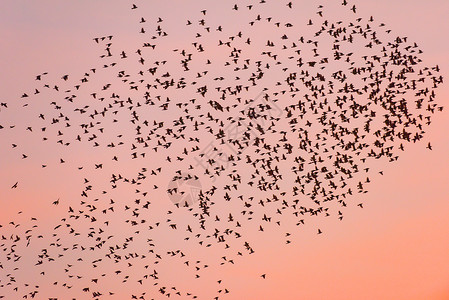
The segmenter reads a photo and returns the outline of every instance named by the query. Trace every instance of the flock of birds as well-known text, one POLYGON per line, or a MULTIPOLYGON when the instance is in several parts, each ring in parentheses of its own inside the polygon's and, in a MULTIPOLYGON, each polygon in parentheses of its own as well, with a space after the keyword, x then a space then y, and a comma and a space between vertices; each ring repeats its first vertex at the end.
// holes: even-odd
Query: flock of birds
MULTIPOLYGON (((215 24, 208 10, 199 10, 197 19, 186 20, 184 29, 193 33, 193 41, 187 46, 166 52, 170 31, 165 29, 163 17, 148 17, 137 3, 129 8, 139 24, 138 33, 146 39, 136 50, 115 49, 114 36, 94 37, 94 43, 102 47, 100 65, 91 67, 79 80, 67 73, 57 82, 49 82, 47 73, 36 75, 37 86, 21 95, 21 109, 30 109, 30 98, 51 95, 48 110, 36 113, 41 129, 24 124, 0 124, 0 134, 13 128, 41 138, 46 147, 79 148, 101 153, 102 161, 75 167, 75 171, 85 175, 79 196, 74 199, 61 198, 50 201, 54 205, 67 205, 67 211, 49 234, 39 234, 39 218, 34 216, 28 223, 20 224, 13 220, 1 226, 0 257, 0 298, 41 298, 43 286, 35 283, 38 277, 51 276, 51 270, 60 270, 61 274, 51 285, 65 290, 69 296, 83 291, 84 298, 104 299, 126 289, 131 299, 198 298, 196 293, 170 285, 170 278, 164 277, 157 267, 165 262, 177 260, 197 281, 207 269, 235 262, 256 251, 247 233, 273 227, 285 235, 287 244, 291 243, 291 236, 313 217, 335 217, 342 220, 345 207, 353 205, 363 207, 363 203, 353 203, 354 195, 366 193, 370 180, 381 173, 378 161, 395 162, 408 143, 421 141, 434 113, 444 109, 435 102, 435 89, 444 81, 437 67, 423 67, 418 46, 404 37, 394 37, 385 24, 358 17, 356 6, 343 1, 341 5, 350 15, 345 21, 328 19, 322 5, 304 25, 286 21, 284 16, 270 16, 263 10, 267 0, 247 5, 234 4, 229 7, 229 18, 235 18, 243 28, 231 34, 225 25, 215 24), (157 181, 171 171, 175 174, 173 181, 199 181, 195 195, 185 200, 188 185, 168 185, 165 197, 180 196, 163 215, 155 208, 161 200, 153 197, 165 188, 157 181), (209 263, 189 251, 193 244, 206 250, 209 246, 224 255, 209 263), (92 85, 96 77, 111 74, 117 82, 92 85), (258 27, 274 34, 268 41, 253 33, 258 27), (170 249, 163 245, 164 234, 179 238, 170 249), (139 167, 134 175, 123 175, 131 164, 139 167), (94 182, 103 178, 110 184, 102 189, 94 182), (24 271, 34 275, 28 279, 22 275, 24 271), (118 285, 109 286, 105 283, 116 280, 118 285)), ((69 159, 62 157, 53 163, 43 162, 39 167, 43 169, 68 165, 69 159)), ((231 292, 218 277, 217 291, 213 298, 218 299, 231 292)), ((8 146, 24 161, 34 154, 20 152, 20 141, 8 146)), ((279 3, 283 10, 295 10, 295 2, 279 3)), ((8 114, 11 105, 1 102, 1 114, 8 114)), ((19 177, 11 182, 11 189, 21 189, 19 177)), ((321 228, 315 228, 317 234, 325 234, 321 228)))

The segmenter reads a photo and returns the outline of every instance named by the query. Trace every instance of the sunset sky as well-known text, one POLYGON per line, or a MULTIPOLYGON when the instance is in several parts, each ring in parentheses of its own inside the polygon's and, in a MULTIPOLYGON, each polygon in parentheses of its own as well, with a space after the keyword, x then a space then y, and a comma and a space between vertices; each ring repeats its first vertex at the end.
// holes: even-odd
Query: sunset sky
MULTIPOLYGON (((36 299, 91 299, 93 294, 82 292, 84 286, 92 286, 90 279, 116 270, 113 265, 105 265, 92 270, 88 262, 94 259, 94 252, 68 251, 62 260, 48 263, 35 269, 36 256, 51 243, 92 245, 92 240, 86 237, 90 223, 82 221, 77 225, 82 234, 76 240, 64 234, 59 242, 52 235, 69 208, 80 209, 80 201, 87 201, 101 209, 106 209, 111 198, 122 207, 133 203, 141 191, 147 191, 154 205, 147 221, 148 225, 157 219, 177 222, 179 230, 161 229, 145 236, 143 231, 130 252, 147 253, 147 239, 158 241, 155 251, 164 253, 181 248, 194 266, 195 260, 207 265, 199 278, 176 257, 162 262, 158 270, 161 280, 158 287, 140 285, 135 281, 123 282, 112 275, 113 280, 106 276, 98 285, 104 290, 114 290, 115 295, 105 295, 99 299, 129 299, 131 294, 147 291, 145 299, 167 299, 156 290, 162 285, 179 287, 183 294, 173 299, 191 299, 183 291, 190 291, 202 299, 213 299, 221 288, 231 293, 219 293, 220 299, 252 300, 287 299, 336 299, 449 300, 449 109, 446 104, 449 94, 449 2, 445 0, 413 1, 402 0, 350 1, 345 9, 336 1, 292 1, 293 9, 288 9, 286 1, 267 0, 266 7, 256 1, 240 1, 238 13, 232 10, 234 2, 186 1, 152 1, 134 0, 139 9, 131 9, 133 2, 113 0, 42 1, 4 0, 0 3, 0 103, 8 103, 0 109, 0 174, 0 236, 9 237, 21 233, 37 224, 32 236, 43 235, 43 239, 33 239, 30 247, 20 246, 15 250, 23 256, 14 271, 4 246, 0 246, 0 295, 7 299, 21 299, 25 292, 24 283, 40 286, 36 299), (367 21, 372 15, 377 25, 383 22, 393 37, 406 37, 409 43, 416 42, 422 51, 422 66, 438 66, 445 82, 436 89, 436 103, 444 107, 443 111, 435 113, 422 141, 407 144, 397 161, 380 160, 367 166, 373 169, 367 191, 348 198, 342 222, 335 216, 327 218, 309 218, 302 227, 295 226, 295 220, 285 215, 273 217, 284 222, 282 227, 272 224, 259 233, 257 223, 243 223, 241 230, 256 252, 250 255, 236 256, 216 245, 206 248, 184 240, 185 226, 191 221, 184 210, 177 210, 166 190, 177 170, 198 175, 201 187, 214 185, 224 193, 223 179, 211 182, 207 175, 186 169, 195 162, 192 154, 183 162, 168 163, 165 158, 172 150, 149 151, 139 160, 124 159, 133 151, 118 147, 115 154, 105 145, 122 133, 128 148, 134 142, 135 126, 129 122, 130 110, 106 118, 104 135, 98 133, 100 146, 92 149, 92 141, 75 142, 76 137, 84 130, 78 125, 99 120, 74 112, 74 108, 90 105, 98 109, 90 93, 102 90, 107 83, 126 100, 127 96, 138 98, 138 92, 121 87, 117 74, 120 70, 136 75, 141 65, 137 61, 127 62, 119 57, 123 49, 131 57, 144 42, 153 43, 150 31, 140 35, 140 18, 144 17, 151 28, 161 25, 168 36, 157 40, 157 52, 146 52, 146 71, 151 60, 168 60, 166 69, 174 76, 185 76, 177 63, 180 56, 171 50, 192 48, 196 30, 185 25, 189 19, 196 27, 203 16, 211 25, 211 35, 204 34, 202 42, 207 50, 195 57, 223 62, 228 58, 228 50, 215 46, 218 40, 227 41, 230 35, 248 31, 255 43, 241 55, 257 61, 264 50, 256 45, 258 40, 265 42, 279 32, 271 27, 251 27, 246 21, 259 14, 295 24, 288 32, 291 39, 313 33, 306 23, 311 19, 317 20, 317 5, 323 5, 323 18, 350 22, 358 16, 367 21), (139 187, 131 186, 109 191, 111 174, 120 174, 133 179, 142 167, 152 170, 161 167, 164 172, 149 179, 139 187), (65 91, 80 83, 79 79, 93 68, 97 68, 86 90, 80 89, 78 98, 71 102, 64 100, 65 91), (67 265, 81 257, 85 262, 74 267, 84 277, 72 282, 72 290, 63 287, 67 265), (113 57, 103 59, 106 41, 98 44, 92 39, 111 35, 113 57), (56 128, 49 123, 61 113, 71 117, 70 128, 62 121, 56 128), (12 271, 19 287, 19 293, 5 285, 12 271), (88 184, 94 185, 92 193, 86 198, 79 195, 88 184), (43 83, 34 79, 44 72, 48 72, 43 83), (123 159, 114 166, 111 161, 113 154, 123 159), (103 68, 105 63, 119 62, 117 67, 103 68), (57 143, 60 138, 72 143, 67 147, 57 143), (53 110, 52 101, 62 106, 62 110, 53 110), (355 4, 357 8, 356 17, 349 9, 355 4), (226 263, 221 265, 223 253, 227 253, 226 263), (219 25, 224 28, 223 33, 214 29, 219 25), (109 122, 114 118, 125 121, 116 123, 109 122), (48 91, 42 85, 47 82, 51 85, 48 91), (254 2, 254 10, 245 8, 254 2), (40 89, 40 95, 33 95, 35 89, 40 89), (60 78, 69 74, 68 82, 60 78), (430 141, 433 150, 425 148, 430 141), (231 255, 235 263, 227 263, 231 255), (56 83, 61 91, 52 89, 56 83), (42 112, 47 120, 38 118, 42 112), (104 169, 95 168, 102 162, 104 169), (26 92, 30 98, 20 98, 26 92)), ((106 235, 115 234, 118 240, 134 235, 135 230, 124 222, 130 212, 119 210, 101 220, 112 219, 106 235)), ((281 73, 273 68, 258 88, 248 93, 255 98, 265 88, 274 89, 281 73)), ((218 76, 230 77, 225 84, 232 84, 233 75, 229 69, 211 68, 206 83, 212 91, 218 76)), ((217 198, 217 208, 238 215, 241 209, 236 195, 229 203, 217 198)), ((183 114, 169 109, 166 113, 148 111, 148 119, 171 121, 183 114)), ((171 90, 162 96, 187 101, 196 95, 171 90)), ((266 198, 255 187, 245 186, 239 190, 249 196, 266 198)), ((243 249, 239 239, 229 242, 235 251, 243 249)), ((354 46, 354 56, 361 56, 366 47, 354 46)), ((248 175, 248 168, 240 164, 236 172, 248 175)), ((179 144, 178 151, 191 145, 179 144)), ((211 140, 201 141, 205 148, 211 140)), ((219 229, 227 225, 216 222, 219 229)), ((196 135, 191 127, 186 131, 196 135)), ((327 204, 333 210, 336 204, 327 204)), ((188 79, 195 78, 195 72, 188 79)))

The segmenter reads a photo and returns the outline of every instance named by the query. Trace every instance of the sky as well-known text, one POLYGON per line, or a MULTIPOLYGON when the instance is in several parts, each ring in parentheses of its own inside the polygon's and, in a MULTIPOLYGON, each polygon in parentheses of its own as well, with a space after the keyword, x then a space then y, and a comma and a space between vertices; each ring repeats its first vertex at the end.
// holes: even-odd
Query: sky
MULTIPOLYGON (((37 274, 28 271, 42 248, 51 243, 91 245, 92 240, 87 237, 90 224, 80 220, 74 228, 82 233, 78 238, 67 235, 54 236, 55 228, 67 214, 68 206, 79 210, 81 200, 106 210, 111 199, 123 207, 147 190, 154 205, 146 222, 174 220, 180 228, 190 222, 185 210, 177 210, 166 190, 176 170, 191 173, 186 166, 196 163, 192 155, 185 162, 167 163, 165 156, 174 154, 168 150, 148 151, 146 156, 136 160, 126 160, 116 165, 109 164, 111 153, 106 147, 91 148, 92 142, 75 143, 75 137, 83 132, 77 124, 94 121, 74 112, 75 107, 88 105, 100 111, 103 105, 91 98, 92 91, 99 91, 110 82, 118 93, 137 98, 138 92, 121 87, 116 72, 123 70, 135 77, 140 67, 138 62, 119 59, 122 48, 131 56, 145 42, 154 43, 150 38, 159 24, 169 33, 167 38, 158 38, 158 51, 145 50, 147 62, 157 59, 168 61, 166 68, 174 77, 184 75, 172 61, 179 58, 172 49, 191 49, 195 31, 185 25, 186 19, 196 23, 204 17, 210 25, 212 34, 201 37, 207 51, 194 55, 200 59, 228 60, 227 50, 216 46, 217 39, 226 41, 231 33, 249 32, 254 42, 241 56, 257 60, 262 50, 257 41, 272 37, 278 30, 267 26, 253 27, 241 21, 259 14, 293 21, 295 26, 287 32, 290 37, 311 34, 306 22, 311 18, 317 19, 317 5, 324 5, 324 18, 351 21, 354 16, 348 9, 355 3, 358 16, 366 20, 372 15, 378 24, 383 23, 396 36, 407 37, 408 42, 416 42, 423 52, 421 57, 425 66, 438 66, 445 81, 449 74, 449 25, 447 20, 449 2, 440 0, 424 1, 350 1, 346 10, 332 1, 293 1, 293 10, 286 8, 287 1, 267 1, 266 6, 255 5, 254 12, 244 8, 250 1, 239 2, 239 12, 232 12, 233 3, 210 4, 206 1, 178 2, 135 1, 138 9, 132 10, 132 1, 41 1, 5 0, 0 3, 0 36, 4 44, 0 49, 0 102, 9 104, 0 110, 0 183, 0 234, 8 237, 38 224, 32 236, 42 234, 45 238, 32 240, 31 247, 18 247, 23 256, 14 272, 3 246, 0 256, 0 284, 8 282, 12 271, 19 285, 19 292, 13 291, 10 286, 0 286, 0 294, 6 299, 18 299, 30 289, 19 284, 40 285, 40 291, 36 298, 87 299, 82 288, 91 284, 90 277, 113 273, 115 266, 106 264, 92 271, 88 263, 96 256, 93 252, 70 251, 60 260, 46 263, 37 274), (159 166, 165 171, 139 187, 125 187, 109 192, 111 173, 133 178, 144 167, 154 171, 159 166), (57 83, 61 91, 73 88, 90 68, 96 68, 96 73, 74 102, 68 102, 60 92, 48 91, 35 79, 38 74, 49 72, 44 78, 53 86, 57 83), (66 265, 72 262, 82 278, 67 280, 74 287, 70 290, 62 286, 66 265), (114 56, 110 58, 99 58, 105 53, 105 42, 98 44, 92 39, 110 35, 114 56), (49 125, 51 117, 57 118, 60 113, 70 117, 71 128, 64 128, 64 119, 57 127, 49 125), (140 35, 140 17, 144 17, 154 30, 140 35), (87 199, 79 194, 88 185, 94 186, 87 199), (20 98, 23 93, 32 95, 36 87, 42 93, 28 99, 20 98), (103 68, 104 64, 121 61, 118 67, 103 68), (64 109, 56 112, 52 107, 53 100, 64 109), (59 139, 72 142, 67 147, 57 143, 59 139), (94 167, 101 163, 105 164, 102 170, 94 167), (206 16, 201 15, 201 9, 208 9, 206 16), (47 117, 45 121, 39 118, 40 112, 47 117), (44 125, 48 127, 45 133, 39 132, 44 125), (60 79, 68 73, 70 81, 60 79), (224 32, 214 30, 221 24, 224 32), (49 141, 42 141, 42 137, 49 135, 49 141), (79 257, 85 262, 76 264, 79 257), (18 181, 17 188, 10 188, 18 181)), ((445 103, 449 96, 448 84, 444 82, 436 91, 436 102, 445 108, 433 116, 422 141, 408 144, 396 162, 380 161, 368 166, 374 170, 383 170, 383 175, 373 171, 366 193, 355 194, 350 198, 342 222, 336 218, 309 218, 299 231, 292 217, 282 216, 283 227, 267 226, 262 233, 254 223, 245 223, 241 230, 256 252, 250 255, 236 256, 215 245, 208 249, 183 239, 185 233, 166 228, 139 235, 131 249, 136 252, 145 251, 148 238, 158 242, 155 250, 164 253, 173 249, 183 249, 192 264, 197 260, 210 266, 197 273, 185 268, 181 258, 164 259, 158 268, 162 285, 176 285, 183 291, 191 291, 201 299, 214 299, 218 290, 226 288, 231 293, 218 295, 223 299, 449 299, 449 155, 449 113, 445 103), (433 150, 425 148, 430 141, 433 150), (233 256, 235 263, 227 261, 233 256), (317 234, 318 227, 324 234, 317 234)), ((115 295, 103 295, 104 299, 127 299, 136 291, 147 291, 146 299, 165 299, 149 282, 142 287, 134 281, 122 282, 116 275, 100 279, 103 290, 114 290, 115 295)), ((113 116, 108 115, 104 134, 98 134, 98 143, 105 145, 123 133, 125 142, 133 144, 134 125, 129 122, 112 123, 113 116)), ((106 231, 119 240, 133 235, 135 230, 122 222, 129 218, 127 211, 119 210, 109 216, 112 226, 106 231)), ((167 122, 184 114, 172 109, 166 112, 146 111, 145 118, 167 122)), ((215 76, 232 77, 229 69, 210 69, 209 77, 197 81, 213 86, 215 76)), ((223 212, 239 212, 239 204, 216 199, 217 207, 223 212)), ((266 87, 274 88, 281 72, 274 69, 261 81, 266 87)), ((224 178, 211 182, 207 175, 198 173, 200 185, 204 188, 214 183, 223 192, 224 178)), ((190 92, 167 91, 165 96, 186 101, 196 96, 190 92)), ((115 154, 120 158, 130 154, 129 150, 118 147, 115 154)), ((130 114, 124 110, 115 115, 118 120, 128 120, 130 114)), ((258 191, 247 186, 240 191, 258 197, 258 191)), ((233 249, 241 249, 238 239, 229 242, 233 249)), ((237 172, 248 175, 249 170, 241 165, 237 172)), ((355 56, 367 49, 354 47, 355 56)), ((263 90, 252 89, 254 99, 263 90)), ((142 268, 136 268, 132 276, 139 276, 142 268)), ((185 293, 177 299, 191 299, 185 293)), ((201 147, 206 147, 211 140, 205 140, 201 147)), ((139 267, 144 262, 132 262, 139 267)), ((188 127, 188 134, 196 134, 188 127)))

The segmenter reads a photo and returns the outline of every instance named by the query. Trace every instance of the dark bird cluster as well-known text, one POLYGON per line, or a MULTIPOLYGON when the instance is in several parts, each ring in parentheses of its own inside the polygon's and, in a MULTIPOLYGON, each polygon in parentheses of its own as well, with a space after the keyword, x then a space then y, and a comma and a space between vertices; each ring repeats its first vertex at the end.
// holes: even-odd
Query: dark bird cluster
MULTIPOLYGON (((104 299, 128 290, 130 299, 198 298, 197 292, 175 286, 159 270, 173 266, 199 280, 211 268, 235 263, 256 251, 254 236, 259 236, 272 227, 281 232, 286 244, 292 244, 292 236, 312 218, 342 218, 347 206, 365 207, 351 200, 353 195, 366 193, 368 184, 382 173, 379 161, 395 162, 408 143, 421 141, 434 113, 444 109, 436 103, 435 89, 444 81, 437 67, 423 66, 418 45, 404 37, 396 37, 382 24, 358 16, 356 6, 343 2, 340 8, 349 14, 345 21, 328 18, 322 5, 305 21, 287 20, 288 13, 302 8, 289 1, 278 4, 285 15, 263 13, 264 0, 246 6, 238 4, 227 5, 229 17, 239 21, 241 32, 215 22, 213 8, 203 9, 183 22, 184 30, 191 33, 191 43, 168 51, 171 34, 165 25, 169 17, 147 15, 138 2, 127 7, 136 24, 136 35, 145 36, 145 42, 133 49, 120 47, 113 36, 94 37, 94 46, 103 48, 98 65, 90 66, 80 79, 66 71, 52 80, 46 72, 36 76, 36 86, 21 95, 20 109, 35 109, 37 125, 0 123, 0 134, 18 129, 28 136, 37 136, 47 148, 87 152, 85 162, 77 161, 70 155, 38 163, 41 170, 69 168, 82 178, 77 197, 57 196, 48 202, 53 209, 67 209, 48 235, 35 217, 23 223, 12 221, 1 228, 0 299, 40 298, 54 288, 36 284, 33 280, 43 276, 55 279, 52 285, 82 298, 104 299), (221 257, 209 259, 191 251, 194 247, 214 249, 221 257), (41 98, 40 107, 33 106, 32 97, 41 98), (294 225, 288 225, 284 219, 294 219, 294 225), (273 32, 265 37, 256 32, 273 32), (110 77, 110 81, 97 83, 110 77)), ((24 152, 19 140, 6 147, 19 159, 36 161, 37 153, 24 152)), ((217 277, 215 300, 232 291, 217 277)), ((15 192, 24 187, 20 177, 7 184, 15 192)), ((12 113, 10 102, 1 104, 1 114, 12 113)), ((314 228, 321 239, 327 233, 324 228, 314 228)), ((264 273, 259 278, 270 277, 264 273)))

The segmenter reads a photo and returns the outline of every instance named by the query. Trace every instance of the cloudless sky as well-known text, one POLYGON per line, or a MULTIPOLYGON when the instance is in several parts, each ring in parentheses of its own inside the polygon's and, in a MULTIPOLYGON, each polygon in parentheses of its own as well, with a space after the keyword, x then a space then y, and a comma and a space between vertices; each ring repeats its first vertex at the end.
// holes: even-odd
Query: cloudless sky
MULTIPOLYGON (((449 95, 449 88, 446 82, 449 77, 449 2, 444 0, 415 1, 399 0, 395 1, 380 0, 376 1, 349 1, 356 4, 358 14, 364 18, 374 17, 377 22, 382 22, 397 35, 416 41, 424 52, 422 56, 425 65, 433 66, 438 64, 445 81, 437 91, 437 102, 446 108, 435 115, 423 141, 409 145, 396 162, 382 165, 384 176, 374 176, 366 194, 354 196, 352 203, 364 202, 363 209, 354 205, 347 209, 343 220, 312 220, 301 230, 292 235, 290 244, 285 244, 285 232, 272 230, 262 234, 256 231, 250 233, 257 251, 240 259, 233 265, 229 264, 209 270, 205 279, 197 280, 175 269, 166 269, 165 273, 176 282, 206 298, 220 287, 211 279, 221 278, 231 292, 222 299, 349 299, 440 300, 449 299, 449 113, 446 103, 449 95), (325 234, 315 234, 318 225, 325 234), (431 151, 425 147, 430 140, 432 147, 431 151), (259 275, 267 273, 266 280, 259 275)), ((25 92, 33 94, 36 75, 46 71, 55 82, 66 73, 78 79, 93 65, 101 65, 99 58, 104 50, 91 39, 98 36, 114 35, 115 48, 128 47, 130 52, 136 50, 142 41, 136 16, 130 9, 132 3, 127 1, 46 1, 4 0, 0 4, 0 102, 8 102, 10 107, 16 107, 15 114, 10 114, 2 108, 0 112, 0 124, 14 124, 22 129, 0 132, 0 212, 0 234, 9 234, 6 224, 12 220, 25 220, 32 216, 38 217, 44 231, 49 234, 72 201, 79 202, 79 193, 83 178, 68 167, 57 165, 62 154, 74 167, 86 161, 99 163, 103 154, 81 148, 67 149, 52 147, 48 148, 36 137, 23 130, 26 124, 37 122, 38 110, 19 110, 20 96, 25 92), (11 143, 19 141, 21 150, 36 153, 27 161, 21 160, 19 154, 11 149, 11 143), (45 172, 39 167, 43 160, 50 165, 45 172), (56 207, 50 204, 59 198, 62 204, 56 207), (10 188, 18 180, 20 189, 10 188)), ((194 20, 201 18, 199 10, 213 6, 209 1, 195 1, 191 4, 172 1, 140 1, 143 8, 138 13, 153 21, 162 16, 173 38, 167 41, 167 49, 181 48, 189 44, 191 39, 175 21, 194 20)), ((319 4, 330 5, 330 1, 292 1, 297 17, 304 25, 319 4)), ((231 3, 214 4, 217 10, 224 9, 212 22, 238 30, 230 11, 231 3)), ((56 294, 63 300, 73 296, 44 278, 38 281, 49 297, 56 294)), ((160 209, 175 209, 164 191, 158 191, 153 198, 165 199, 160 209)), ((6 295, 5 299, 18 299, 12 291, 0 288, 0 295, 6 295)), ((129 295, 132 285, 123 285, 123 290, 113 299, 124 299, 119 295, 129 295)), ((212 250, 212 254, 198 252, 198 257, 209 256, 211 260, 222 252, 212 250)), ((167 177, 160 179, 163 190, 169 181, 167 177)), ((325 10, 328 15, 339 18, 333 10, 325 10)), ((95 179, 97 173, 93 170, 85 173, 95 179)), ((24 272, 19 277, 33 283, 24 272)), ((110 181, 108 177, 98 179, 101 184, 110 181)), ((40 99, 44 104, 58 99, 40 99)), ((38 109, 41 102, 29 104, 38 109)), ((123 193, 119 198, 125 201, 127 194, 123 193)), ((151 163, 159 164, 158 157, 151 163)), ((269 15, 269 10, 262 13, 269 15)))

